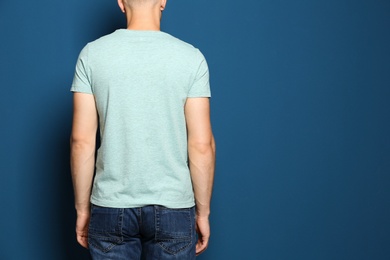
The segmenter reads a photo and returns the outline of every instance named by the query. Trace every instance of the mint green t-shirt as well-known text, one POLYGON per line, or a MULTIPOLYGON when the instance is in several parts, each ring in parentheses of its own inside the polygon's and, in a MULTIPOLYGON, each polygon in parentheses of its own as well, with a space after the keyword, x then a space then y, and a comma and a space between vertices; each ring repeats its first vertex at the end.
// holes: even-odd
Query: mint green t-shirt
POLYGON ((194 206, 194 197, 188 165, 187 140, 184 106, 187 98, 210 97, 209 76, 207 64, 204 57, 198 49, 166 33, 159 31, 139 31, 121 29, 87 44, 81 52, 77 62, 76 69, 71 91, 93 94, 95 98, 99 119, 101 145, 98 150, 96 164, 96 171, 91 198, 91 203, 105 207, 124 208, 139 207, 147 205, 160 205, 171 208, 185 208, 194 206))

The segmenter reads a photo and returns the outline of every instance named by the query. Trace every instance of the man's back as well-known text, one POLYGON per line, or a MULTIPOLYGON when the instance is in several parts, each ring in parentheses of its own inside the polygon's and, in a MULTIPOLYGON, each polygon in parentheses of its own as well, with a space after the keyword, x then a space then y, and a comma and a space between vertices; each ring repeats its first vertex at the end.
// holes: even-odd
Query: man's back
POLYGON ((161 205, 171 208, 183 208, 195 206, 187 159, 187 140, 184 108, 187 97, 210 97, 207 64, 202 54, 196 48, 161 31, 137 31, 120 29, 89 44, 81 52, 77 66, 72 91, 77 92, 90 93, 94 95, 100 123, 101 145, 98 151, 96 166, 96 173, 91 202, 99 206, 116 207, 139 207, 152 204, 161 205))
POLYGON ((127 18, 127 30, 118 30, 87 45, 82 51, 77 62, 75 76, 71 89, 74 93, 73 120, 71 139, 71 167, 77 215, 76 230, 78 243, 89 250, 93 259, 166 259, 193 259, 207 248, 210 235, 209 219, 215 160, 215 143, 211 128, 209 99, 210 95, 208 69, 204 57, 196 48, 160 31, 160 20, 167 0, 118 0, 118 5, 127 18), (100 125, 101 142, 95 163, 96 133, 100 125))

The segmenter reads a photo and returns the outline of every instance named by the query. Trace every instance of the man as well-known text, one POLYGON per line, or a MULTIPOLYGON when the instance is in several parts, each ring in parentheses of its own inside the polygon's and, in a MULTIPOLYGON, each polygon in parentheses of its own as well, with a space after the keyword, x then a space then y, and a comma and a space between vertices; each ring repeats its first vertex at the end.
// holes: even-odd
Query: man
POLYGON ((160 19, 167 0, 118 0, 119 7, 127 17, 127 29, 120 29, 89 44, 81 51, 76 67, 76 71, 71 90, 74 94, 74 110, 71 140, 71 166, 77 215, 76 232, 78 241, 84 248, 89 248, 93 259, 193 259, 207 248, 210 234, 209 218, 215 159, 215 145, 210 122, 209 101, 210 93, 208 68, 203 55, 194 47, 160 31, 160 19), (100 126, 100 144, 95 161, 95 143, 98 126, 100 126))

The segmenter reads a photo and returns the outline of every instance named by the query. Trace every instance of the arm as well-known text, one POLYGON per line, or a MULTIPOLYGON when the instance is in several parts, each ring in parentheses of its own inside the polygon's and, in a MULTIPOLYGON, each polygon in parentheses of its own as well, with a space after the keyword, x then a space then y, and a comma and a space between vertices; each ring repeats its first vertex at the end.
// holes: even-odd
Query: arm
POLYGON ((75 207, 77 212, 76 233, 79 244, 86 248, 88 247, 87 239, 88 233, 88 226, 90 215, 90 199, 91 189, 95 165, 95 155, 96 135, 98 123, 98 119, 94 97, 92 94, 74 93, 73 118, 72 132, 70 141, 71 145, 71 170, 74 190, 75 202, 75 207))
POLYGON ((210 204, 213 184, 215 163, 215 144, 210 121, 210 111, 209 98, 188 98, 185 107, 185 114, 187 126, 188 138, 188 143, 189 165, 195 197, 196 209, 196 221, 198 236, 198 241, 196 247, 196 253, 199 254, 203 252, 207 248, 210 234, 209 218, 210 210, 210 204))

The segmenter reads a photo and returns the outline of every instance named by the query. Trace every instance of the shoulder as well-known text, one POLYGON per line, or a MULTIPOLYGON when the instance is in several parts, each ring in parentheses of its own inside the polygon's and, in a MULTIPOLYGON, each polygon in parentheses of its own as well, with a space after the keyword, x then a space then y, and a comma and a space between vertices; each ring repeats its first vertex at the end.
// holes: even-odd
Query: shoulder
POLYGON ((92 63, 102 55, 105 56, 108 56, 104 54, 109 54, 114 51, 120 42, 119 38, 118 40, 118 35, 116 35, 116 31, 112 33, 108 34, 101 37, 97 39, 87 43, 83 48, 80 53, 80 57, 86 59, 91 63, 92 63))
POLYGON ((178 46, 176 47, 180 47, 184 49, 192 50, 196 49, 193 45, 178 38, 170 34, 165 32, 161 32, 162 36, 163 34, 167 40, 168 41, 172 44, 178 46))
POLYGON ((167 33, 163 33, 166 35, 170 49, 174 52, 192 59, 193 60, 200 62, 204 60, 205 60, 205 58, 202 52, 195 46, 189 43, 167 33))
POLYGON ((87 44, 85 47, 86 48, 92 50, 94 49, 105 48, 110 45, 115 44, 113 43, 117 41, 117 37, 115 32, 105 35, 95 40, 88 43, 87 44))

